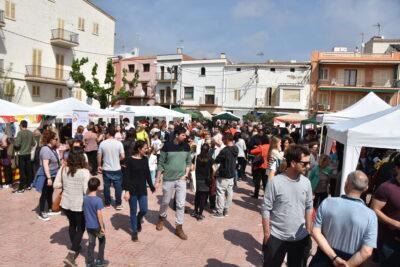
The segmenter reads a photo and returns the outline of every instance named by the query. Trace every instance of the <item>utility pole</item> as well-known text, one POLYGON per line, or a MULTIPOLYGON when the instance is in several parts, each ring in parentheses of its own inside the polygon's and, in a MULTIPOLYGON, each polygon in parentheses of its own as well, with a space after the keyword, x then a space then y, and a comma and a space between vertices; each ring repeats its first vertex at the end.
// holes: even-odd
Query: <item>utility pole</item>
POLYGON ((253 111, 254 113, 257 106, 257 92, 259 79, 258 76, 258 67, 260 66, 256 65, 255 68, 255 82, 256 80, 255 87, 255 98, 253 111))
POLYGON ((378 21, 378 23, 374 25, 373 26, 377 28, 378 32, 378 35, 380 38, 381 34, 381 25, 378 21))

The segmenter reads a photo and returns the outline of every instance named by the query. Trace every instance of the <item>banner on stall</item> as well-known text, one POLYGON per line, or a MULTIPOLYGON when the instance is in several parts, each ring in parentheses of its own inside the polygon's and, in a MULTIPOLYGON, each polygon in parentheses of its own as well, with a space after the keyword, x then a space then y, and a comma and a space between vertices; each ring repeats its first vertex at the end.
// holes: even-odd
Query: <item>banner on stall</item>
POLYGON ((72 136, 75 136, 78 126, 81 126, 86 127, 89 123, 89 111, 79 110, 73 110, 72 117, 72 136))

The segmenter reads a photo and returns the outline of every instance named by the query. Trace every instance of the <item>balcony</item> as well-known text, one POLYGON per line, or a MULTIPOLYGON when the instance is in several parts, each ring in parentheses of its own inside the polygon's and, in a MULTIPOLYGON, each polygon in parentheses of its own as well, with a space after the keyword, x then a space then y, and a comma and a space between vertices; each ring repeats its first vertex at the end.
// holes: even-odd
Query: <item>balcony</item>
POLYGON ((366 79, 363 81, 356 80, 356 84, 347 84, 341 79, 331 78, 333 79, 322 80, 318 80, 318 89, 328 91, 330 90, 335 91, 343 91, 366 92, 371 92, 369 91, 378 92, 386 92, 388 93, 393 92, 397 92, 400 88, 400 82, 392 79, 382 80, 366 79))
POLYGON ((0 28, 1 28, 5 27, 6 23, 5 25, 5 19, 3 18, 5 18, 4 14, 4 10, 0 10, 0 28))
POLYGON ((79 35, 76 33, 71 32, 63 29, 54 29, 50 31, 52 32, 51 43, 52 45, 67 48, 71 48, 79 45, 79 35))
POLYGON ((68 79, 69 75, 69 71, 63 70, 64 69, 54 68, 45 67, 38 65, 27 65, 26 68, 25 80, 28 81, 32 82, 36 82, 49 83, 59 85, 66 85, 66 80, 68 79))
POLYGON ((359 64, 371 63, 372 64, 392 64, 397 62, 400 58, 400 53, 382 54, 375 53, 371 54, 366 53, 348 52, 318 52, 318 59, 320 63, 346 64, 350 63, 359 64))
POLYGON ((178 79, 176 73, 162 72, 158 72, 157 75, 157 81, 161 83, 176 83, 178 79))
POLYGON ((199 105, 202 106, 207 106, 211 107, 218 106, 218 98, 213 95, 207 95, 204 97, 200 97, 199 100, 199 105))

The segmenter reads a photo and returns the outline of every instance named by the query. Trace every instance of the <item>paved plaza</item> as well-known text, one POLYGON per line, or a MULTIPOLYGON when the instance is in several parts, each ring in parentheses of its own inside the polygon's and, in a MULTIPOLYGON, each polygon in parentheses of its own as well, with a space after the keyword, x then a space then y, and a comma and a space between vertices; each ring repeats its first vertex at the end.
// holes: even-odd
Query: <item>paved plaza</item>
MULTIPOLYGON (((137 243, 132 242, 130 238, 129 208, 128 203, 124 202, 124 211, 117 211, 113 208, 104 210, 106 230, 106 258, 110 260, 110 266, 261 266, 261 249, 262 231, 261 220, 258 210, 261 203, 261 197, 258 201, 250 197, 251 193, 250 180, 239 182, 239 186, 235 190, 233 204, 228 217, 221 219, 212 218, 208 211, 204 214, 207 218, 199 222, 186 213, 184 229, 190 238, 186 241, 182 241, 174 235, 174 210, 169 210, 167 224, 163 231, 159 232, 154 228, 158 218, 158 211, 161 194, 160 189, 153 195, 149 192, 149 210, 137 243)), ((35 211, 39 200, 39 194, 33 190, 22 194, 12 194, 10 189, 0 190, 0 234, 1 238, 0 249, 0 266, 62 266, 62 260, 66 256, 68 247, 70 243, 68 236, 68 222, 65 216, 52 217, 47 223, 37 219, 35 211)), ((78 266, 84 266, 84 259, 88 237, 86 233, 83 238, 84 249, 77 260, 78 266)), ((187 200, 187 207, 193 209, 194 194, 188 193, 187 200)))

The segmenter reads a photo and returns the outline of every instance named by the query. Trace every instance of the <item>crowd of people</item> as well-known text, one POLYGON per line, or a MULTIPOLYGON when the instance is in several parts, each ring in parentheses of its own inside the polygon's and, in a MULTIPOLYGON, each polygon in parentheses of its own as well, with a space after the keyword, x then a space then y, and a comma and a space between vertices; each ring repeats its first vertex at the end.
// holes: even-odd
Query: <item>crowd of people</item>
POLYGON ((228 217, 235 187, 240 186, 240 181, 252 177, 254 187, 253 198, 258 199, 262 196, 261 215, 264 234, 263 246, 264 266, 281 266, 286 256, 288 266, 359 266, 371 256, 383 266, 400 266, 400 157, 397 152, 363 148, 357 170, 348 175, 345 186, 345 194, 340 196, 340 175, 343 158, 343 146, 338 142, 329 155, 319 155, 318 134, 312 129, 303 138, 293 125, 287 124, 281 128, 261 123, 208 121, 191 123, 141 120, 135 126, 126 118, 118 124, 101 122, 97 124, 91 122, 86 128, 81 125, 73 136, 71 124, 60 127, 47 127, 31 132, 26 121, 22 121, 16 138, 1 136, 0 164, 2 168, 1 189, 9 188, 13 182, 12 165, 16 163, 20 172, 19 184, 11 192, 21 194, 34 188, 41 193, 39 202, 38 219, 46 221, 62 212, 54 209, 53 192, 59 190, 62 194, 60 205, 69 222, 70 250, 64 260, 68 266, 77 266, 75 261, 81 250, 82 237, 86 229, 89 237, 89 244, 86 260, 87 266, 104 266, 108 264, 104 257, 106 235, 102 210, 114 206, 116 210, 124 209, 122 198, 129 203, 132 241, 137 242, 142 228, 143 219, 148 210, 148 193, 154 193, 160 187, 162 194, 156 231, 163 230, 171 200, 175 211, 175 235, 184 241, 189 238, 183 227, 185 218, 187 190, 191 188, 195 195, 194 208, 190 215, 200 222, 205 218, 204 211, 208 211, 213 218, 220 219, 228 217), (312 237, 319 246, 310 263, 312 237), (98 257, 94 259, 96 240, 100 241, 98 257), (103 185, 103 198, 99 198, 101 181, 103 185), (114 201, 111 192, 111 185, 114 189, 114 201))

